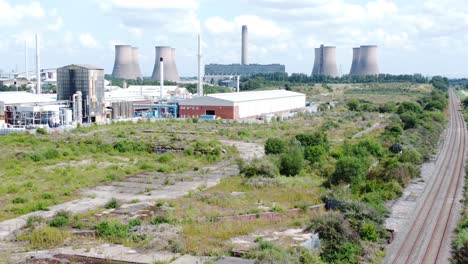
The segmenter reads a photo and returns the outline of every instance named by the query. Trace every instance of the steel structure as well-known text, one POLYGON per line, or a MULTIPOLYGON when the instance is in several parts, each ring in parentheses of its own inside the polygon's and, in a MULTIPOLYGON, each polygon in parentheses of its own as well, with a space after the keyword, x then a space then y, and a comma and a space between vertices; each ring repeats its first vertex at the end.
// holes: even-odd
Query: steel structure
POLYGON ((336 47, 328 46, 321 45, 320 48, 315 48, 315 55, 314 64, 312 72, 312 76, 321 76, 338 77, 338 71, 336 61, 336 47))
POLYGON ((248 63, 248 29, 246 25, 243 25, 242 28, 242 38, 241 57, 241 64, 243 65, 247 65, 248 63))
POLYGON ((155 63, 152 75, 152 80, 161 80, 160 69, 160 65, 161 58, 164 63, 163 80, 170 81, 179 82, 180 80, 176 64, 175 55, 175 49, 170 47, 164 46, 155 46, 156 54, 155 63))

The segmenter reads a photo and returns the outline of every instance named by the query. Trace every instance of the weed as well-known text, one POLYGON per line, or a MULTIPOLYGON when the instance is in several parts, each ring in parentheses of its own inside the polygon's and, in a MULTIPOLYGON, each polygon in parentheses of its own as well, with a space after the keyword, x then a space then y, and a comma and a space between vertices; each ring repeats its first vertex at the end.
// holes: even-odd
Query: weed
POLYGON ((22 235, 18 238, 21 240, 29 241, 31 248, 36 249, 42 249, 53 248, 62 245, 64 241, 70 234, 62 231, 56 228, 46 226, 40 229, 34 231, 28 235, 22 235))
POLYGON ((108 209, 115 209, 119 207, 120 206, 118 200, 114 198, 112 198, 105 204, 105 208, 108 209))

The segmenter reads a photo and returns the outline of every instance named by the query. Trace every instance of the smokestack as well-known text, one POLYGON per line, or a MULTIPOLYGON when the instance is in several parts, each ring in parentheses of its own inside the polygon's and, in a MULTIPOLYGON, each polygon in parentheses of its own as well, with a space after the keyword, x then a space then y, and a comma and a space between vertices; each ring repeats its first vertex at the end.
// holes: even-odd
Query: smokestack
POLYGON ((36 84, 36 92, 37 94, 41 94, 41 85, 40 66, 40 54, 39 41, 39 37, 37 34, 35 35, 36 45, 36 84))
POLYGON ((132 47, 132 71, 134 75, 134 79, 142 79, 142 75, 140 66, 139 61, 139 54, 138 47, 132 47))
POLYGON ((358 71, 360 55, 360 48, 358 47, 354 48, 353 49, 353 56, 352 63, 350 71, 350 75, 353 76, 353 75, 357 75, 358 71))
POLYGON ((134 69, 133 50, 130 45, 115 45, 115 59, 113 71, 112 76, 119 79, 135 79, 135 74, 133 70, 134 69))
POLYGON ((315 54, 314 65, 312 75, 333 77, 334 78, 338 76, 338 71, 336 61, 336 47, 327 46, 321 45, 319 49, 315 49, 315 54))
POLYGON ((242 48, 241 53, 242 51, 241 64, 243 65, 247 65, 248 63, 248 29, 246 25, 243 25, 242 28, 242 48))
POLYGON ((164 61, 163 57, 160 57, 159 67, 160 85, 160 100, 162 100, 163 96, 164 80, 164 61))
POLYGON ((375 45, 365 45, 360 47, 360 54, 359 59, 358 70, 356 75, 366 76, 371 75, 379 75, 379 69, 377 55, 377 46, 375 45))
POLYGON ((240 91, 240 78, 238 74, 236 77, 236 90, 238 94, 240 91))
POLYGON ((156 52, 156 59, 152 75, 152 80, 161 80, 160 76, 160 58, 163 58, 164 62, 164 79, 169 81, 180 82, 180 79, 175 61, 175 49, 169 47, 155 46, 156 52))
POLYGON ((197 92, 198 96, 203 96, 203 75, 202 56, 201 35, 198 35, 198 83, 197 92))
POLYGON ((26 80, 30 81, 29 80, 28 64, 28 51, 27 40, 25 40, 25 70, 26 80))

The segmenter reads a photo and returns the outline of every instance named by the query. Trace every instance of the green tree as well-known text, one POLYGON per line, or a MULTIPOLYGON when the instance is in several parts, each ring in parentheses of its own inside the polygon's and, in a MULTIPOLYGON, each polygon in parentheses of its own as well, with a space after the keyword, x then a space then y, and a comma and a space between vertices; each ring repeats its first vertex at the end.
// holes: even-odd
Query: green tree
POLYGON ((403 123, 404 127, 404 129, 409 129, 414 128, 416 127, 418 122, 418 118, 416 114, 413 112, 405 112, 399 115, 403 123))
POLYGON ((405 112, 411 112, 419 114, 422 113, 422 109, 420 105, 414 102, 404 102, 399 105, 397 113, 400 114, 401 114, 405 112))
POLYGON ((304 158, 302 149, 300 143, 294 140, 290 144, 287 149, 280 157, 280 174, 288 176, 294 176, 300 173, 304 165, 304 158))
POLYGON ((284 152, 286 148, 286 143, 282 140, 278 138, 268 138, 265 144, 265 152, 267 155, 272 154, 280 154, 284 152))
POLYGON ((352 100, 348 100, 347 105, 348 109, 351 111, 357 111, 359 110, 359 106, 360 104, 358 100, 356 99, 350 99, 352 100))
POLYGON ((365 178, 366 174, 366 168, 365 161, 361 159, 355 157, 347 156, 342 156, 337 161, 335 170, 332 176, 331 182, 332 184, 347 183, 358 183, 365 178))
POLYGON ((309 146, 305 147, 304 152, 304 158, 307 160, 312 163, 320 162, 323 158, 326 152, 324 147, 321 145, 317 145, 319 146, 309 146))

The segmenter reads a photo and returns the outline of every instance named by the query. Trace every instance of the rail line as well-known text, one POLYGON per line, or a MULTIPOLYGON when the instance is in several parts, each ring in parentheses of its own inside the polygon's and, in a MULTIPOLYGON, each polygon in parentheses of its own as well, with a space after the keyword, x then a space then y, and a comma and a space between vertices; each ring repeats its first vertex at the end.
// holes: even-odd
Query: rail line
POLYGON ((406 234, 394 258, 387 261, 391 263, 448 263, 447 253, 444 254, 443 248, 450 244, 450 238, 452 231, 450 224, 451 220, 457 212, 455 207, 457 192, 461 189, 464 175, 464 167, 466 136, 466 129, 463 117, 459 111, 459 103, 453 90, 449 90, 450 100, 449 107, 450 119, 447 131, 447 138, 443 145, 442 149, 436 163, 436 168, 433 173, 434 177, 434 181, 428 194, 417 212, 416 216, 410 224, 410 228, 406 234))

